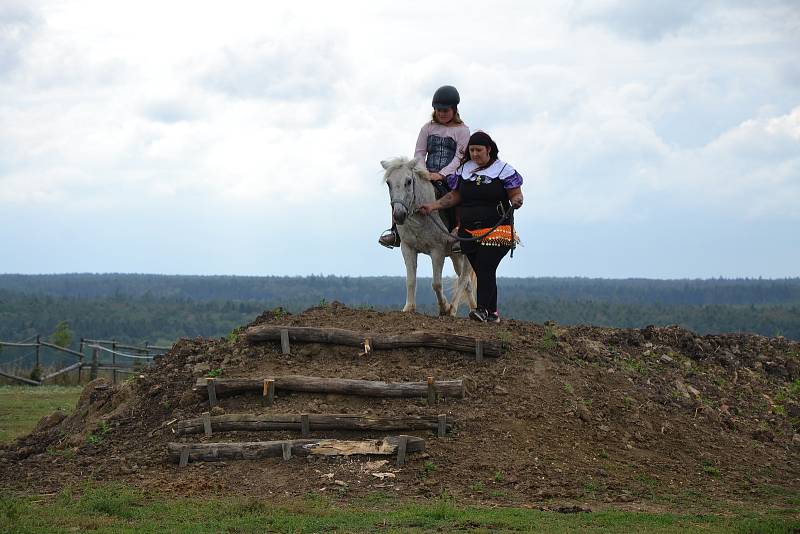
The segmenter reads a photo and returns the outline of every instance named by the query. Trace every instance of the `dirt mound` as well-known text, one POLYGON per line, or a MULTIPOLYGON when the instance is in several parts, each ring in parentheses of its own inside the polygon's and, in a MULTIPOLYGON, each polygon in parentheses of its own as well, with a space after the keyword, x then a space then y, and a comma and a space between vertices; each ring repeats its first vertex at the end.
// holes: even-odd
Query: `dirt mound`
MULTIPOLYGON (((708 502, 761 502, 780 507, 780 495, 796 495, 800 487, 800 408, 800 343, 751 335, 698 336, 678 327, 627 330, 507 321, 499 325, 477 324, 466 319, 352 309, 335 303, 293 316, 276 310, 262 314, 253 324, 329 327, 389 334, 420 330, 467 335, 486 340, 500 340, 509 348, 504 356, 476 363, 474 357, 448 350, 421 348, 376 351, 362 358, 355 347, 294 343, 291 355, 281 355, 280 343, 249 344, 241 334, 232 338, 181 340, 142 377, 114 387, 103 381, 88 384, 74 413, 44 420, 33 433, 0 451, 0 486, 24 491, 51 491, 80 479, 117 480, 179 494, 214 493, 281 497, 328 490, 344 497, 379 491, 424 498, 447 493, 463 499, 544 506, 572 501, 600 507, 607 503, 634 503, 626 506, 684 510, 708 502), (408 432, 427 439, 427 452, 413 454, 404 468, 358 458, 302 458, 193 463, 181 470, 167 459, 168 441, 256 441, 298 438, 294 432, 215 432, 213 436, 175 436, 174 421, 193 418, 210 409, 206 398, 191 391, 196 379, 210 374, 228 378, 293 374, 396 382, 464 378, 468 395, 429 407, 423 399, 387 399, 280 392, 272 407, 264 407, 256 394, 222 398, 214 413, 341 413, 386 416, 447 414, 457 421, 453 435, 441 440, 432 432, 408 432)), ((311 436, 350 439, 383 437, 385 431, 370 434, 336 431, 311 436)))

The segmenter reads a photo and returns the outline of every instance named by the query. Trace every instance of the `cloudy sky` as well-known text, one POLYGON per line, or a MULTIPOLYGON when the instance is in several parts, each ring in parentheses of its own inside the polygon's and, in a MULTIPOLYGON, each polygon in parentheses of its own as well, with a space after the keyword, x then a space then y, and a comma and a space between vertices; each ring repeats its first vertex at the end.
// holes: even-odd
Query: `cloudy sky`
MULTIPOLYGON (((523 174, 526 203, 516 220, 525 245, 501 265, 500 276, 682 277, 800 277, 800 3, 793 1, 641 1, 281 2, 0 0, 0 273, 101 272, 278 275, 286 274, 402 275, 401 253, 381 248, 375 240, 389 224, 388 194, 381 180, 380 159, 412 154, 418 130, 429 116, 431 93, 442 84, 456 85, 462 94, 461 115, 472 129, 485 129, 497 139, 503 157, 523 174)), ((421 274, 431 271, 423 258, 421 274)))

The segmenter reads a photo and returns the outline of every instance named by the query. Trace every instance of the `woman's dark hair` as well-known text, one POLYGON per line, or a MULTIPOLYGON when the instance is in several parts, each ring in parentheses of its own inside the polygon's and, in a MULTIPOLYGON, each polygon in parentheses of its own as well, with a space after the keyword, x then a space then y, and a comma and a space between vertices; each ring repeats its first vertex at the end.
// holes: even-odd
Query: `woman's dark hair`
POLYGON ((472 134, 469 139, 464 155, 461 160, 460 164, 462 165, 471 160, 469 149, 469 145, 478 145, 487 147, 489 150, 490 160, 483 168, 490 166, 494 161, 498 159, 499 149, 495 141, 486 133, 479 130, 472 134))

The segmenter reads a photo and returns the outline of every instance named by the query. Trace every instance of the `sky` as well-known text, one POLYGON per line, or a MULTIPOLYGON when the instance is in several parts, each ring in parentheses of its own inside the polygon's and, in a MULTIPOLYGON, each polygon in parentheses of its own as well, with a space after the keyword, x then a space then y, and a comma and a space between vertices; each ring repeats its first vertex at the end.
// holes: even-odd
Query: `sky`
MULTIPOLYGON (((523 175, 525 203, 515 220, 524 245, 502 263, 497 275, 676 278, 800 276, 800 1, 685 0, 385 2, 140 1, 0 0, 0 273, 118 272, 180 274, 300 275, 405 275, 401 253, 378 246, 377 238, 390 224, 389 200, 379 161, 399 156, 411 157, 419 129, 430 117, 432 93, 443 84, 455 85, 461 94, 460 114, 470 128, 488 131, 499 144, 500 156, 523 175)), ((430 275, 430 262, 421 257, 419 275, 430 275)))

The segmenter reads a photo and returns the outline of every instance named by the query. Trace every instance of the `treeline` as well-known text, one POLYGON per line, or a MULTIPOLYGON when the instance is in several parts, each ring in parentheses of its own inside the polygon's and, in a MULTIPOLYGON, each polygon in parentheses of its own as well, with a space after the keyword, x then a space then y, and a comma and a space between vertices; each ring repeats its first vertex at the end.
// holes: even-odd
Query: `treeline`
MULTIPOLYGON (((60 321, 68 321, 76 337, 111 338, 130 343, 168 344, 181 337, 219 337, 253 320, 260 313, 280 306, 292 312, 337 300, 354 307, 398 310, 405 301, 405 280, 399 277, 356 278, 327 276, 293 277, 170 276, 113 274, 107 275, 75 274, 71 275, 0 275, 0 340, 20 340, 38 334, 48 335, 60 321)), ((541 322, 550 319, 562 324, 586 324, 615 327, 678 324, 699 333, 748 332, 800 340, 800 279, 770 280, 600 280, 574 278, 500 279, 501 312, 504 317, 541 322)), ((429 280, 422 279, 417 290, 422 310, 433 314, 434 304, 429 280)))
MULTIPOLYGON (((318 276, 293 277, 205 276, 126 274, 82 274, 22 275, 0 274, 0 289, 19 293, 86 298, 111 297, 146 297, 188 299, 196 301, 243 301, 305 303, 334 298, 346 303, 379 306, 397 306, 406 297, 403 277, 360 277, 318 276)), ((800 304, 800 278, 774 279, 729 279, 683 280, 560 278, 499 278, 498 284, 504 295, 515 294, 538 300, 598 301, 631 304, 692 305, 785 305, 800 304)), ((430 279, 420 279, 418 297, 422 303, 434 303, 432 293, 426 290, 430 285, 430 279)))

